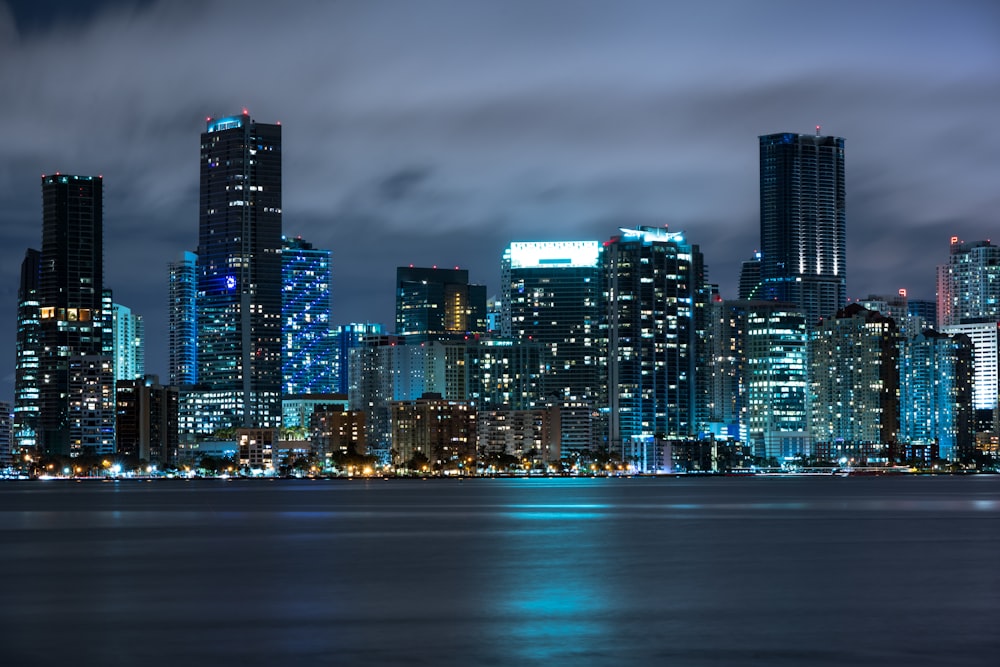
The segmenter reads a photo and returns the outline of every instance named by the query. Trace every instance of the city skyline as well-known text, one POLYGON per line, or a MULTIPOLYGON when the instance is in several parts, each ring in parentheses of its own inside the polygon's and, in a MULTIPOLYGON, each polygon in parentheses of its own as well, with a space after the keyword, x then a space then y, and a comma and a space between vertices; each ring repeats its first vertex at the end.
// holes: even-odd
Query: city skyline
POLYGON ((21 258, 41 237, 40 173, 104 175, 105 279, 116 300, 147 320, 147 371, 167 378, 167 264, 194 248, 198 225, 197 136, 205 117, 232 114, 245 105, 256 119, 283 123, 285 161, 284 232, 333 251, 333 325, 366 320, 392 325, 394 271, 397 266, 461 266, 492 295, 499 295, 502 251, 513 241, 609 239, 621 225, 666 224, 702 247, 709 276, 727 298, 735 298, 739 265, 759 247, 757 136, 774 132, 809 133, 816 124, 847 141, 848 297, 907 289, 913 298, 934 298, 935 267, 947 261, 950 236, 972 242, 991 237, 998 202, 997 139, 980 130, 999 108, 997 9, 989 3, 965 3, 943 8, 908 3, 848 4, 832 12, 782 2, 751 7, 719 2, 706 9, 671 10, 651 3, 514 5, 455 3, 377 3, 349 9, 305 5, 232 13, 224 2, 193 6, 152 2, 91 3, 85 10, 54 2, 41 13, 24 2, 0 4, 0 84, 16 93, 0 113, 9 141, 0 165, 3 216, 2 307, 11 324, 0 332, 0 401, 13 398, 14 317, 21 258), (248 60, 247 75, 212 66, 216 51, 248 60), (265 25, 270 29, 269 47, 235 41, 265 25), (755 44, 758 29, 787 24, 764 49, 755 44))

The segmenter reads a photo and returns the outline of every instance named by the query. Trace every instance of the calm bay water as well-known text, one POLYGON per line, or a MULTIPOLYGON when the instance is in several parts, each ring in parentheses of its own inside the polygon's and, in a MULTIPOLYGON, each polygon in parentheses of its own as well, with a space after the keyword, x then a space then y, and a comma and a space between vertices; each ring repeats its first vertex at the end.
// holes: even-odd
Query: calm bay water
POLYGON ((314 665, 1000 665, 1000 476, 965 477, 376 480, 297 481, 0 482, 0 665, 314 665))

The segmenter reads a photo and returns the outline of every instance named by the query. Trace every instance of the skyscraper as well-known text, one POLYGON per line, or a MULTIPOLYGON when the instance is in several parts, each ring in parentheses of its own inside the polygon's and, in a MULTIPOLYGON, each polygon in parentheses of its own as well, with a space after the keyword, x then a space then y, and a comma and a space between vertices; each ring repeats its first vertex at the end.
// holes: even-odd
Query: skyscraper
POLYGON ((761 293, 758 298, 788 302, 801 308, 806 315, 808 327, 813 327, 819 319, 833 317, 846 303, 846 231, 844 138, 818 135, 818 127, 816 136, 785 133, 760 136, 760 163, 761 293))
POLYGON ((559 241, 555 242, 514 242, 505 250, 502 265, 501 329, 504 338, 537 343, 545 347, 546 373, 542 376, 541 397, 556 404, 573 403, 595 416, 595 427, 587 431, 596 435, 596 441, 563 443, 563 454, 587 454, 603 446, 606 429, 607 375, 605 360, 605 343, 602 329, 604 318, 602 247, 598 241, 559 241))
POLYGON ((416 268, 412 267, 397 267, 396 300, 396 334, 404 337, 407 342, 418 342, 430 340, 460 340, 471 334, 485 333, 487 329, 486 306, 486 288, 482 285, 469 284, 468 271, 462 269, 416 268))
POLYGON ((330 327, 331 250, 318 249, 300 238, 284 238, 282 254, 282 390, 285 395, 328 393, 333 392, 332 334, 330 327))
POLYGON ((217 415, 217 427, 276 428, 280 423, 281 359, 281 248, 282 228, 281 125, 255 123, 244 109, 242 114, 208 121, 206 132, 201 135, 199 246, 197 264, 197 344, 198 382, 208 387, 203 399, 217 415))
MULTIPOLYGON (((626 229, 604 245, 608 311, 608 358, 610 397, 610 442, 613 453, 623 453, 625 460, 643 456, 634 448, 643 446, 653 438, 686 439, 697 436, 704 419, 698 407, 707 402, 708 384, 699 382, 706 372, 705 339, 708 317, 707 309, 711 292, 699 246, 688 243, 682 234, 660 228, 644 227, 626 229)), ((667 463, 646 458, 648 469, 663 469, 667 463)))
MULTIPOLYGON (((78 407, 92 396, 114 396, 110 359, 105 357, 105 341, 103 303, 103 182, 100 177, 56 175, 42 177, 43 223, 39 278, 40 345, 39 370, 39 444, 46 453, 70 455, 85 454, 94 442, 108 442, 108 432, 91 432, 108 428, 108 424, 99 420, 71 418, 71 404, 78 407)), ((112 401, 110 448, 114 446, 112 401)))
POLYGON ((361 346, 363 339, 367 336, 381 336, 386 334, 384 325, 377 323, 350 323, 333 328, 334 347, 333 360, 335 382, 334 387, 334 393, 348 394, 350 385, 350 354, 351 350, 361 346))
POLYGON ((40 408, 39 400, 40 382, 40 358, 42 354, 39 302, 40 251, 33 249, 28 249, 22 262, 18 301, 15 368, 14 445, 16 449, 34 449, 37 445, 37 433, 40 408))
POLYGON ((143 377, 145 373, 145 339, 144 322, 142 316, 134 313, 127 307, 116 303, 112 305, 113 319, 113 337, 114 371, 116 380, 132 380, 143 377))
POLYGON ((185 251, 180 259, 169 264, 168 306, 169 312, 169 384, 175 386, 196 384, 197 377, 197 257, 195 253, 185 251))
POLYGON ((948 263, 937 267, 937 323, 942 326, 991 321, 1000 321, 1000 248, 989 241, 963 242, 952 236, 948 263))

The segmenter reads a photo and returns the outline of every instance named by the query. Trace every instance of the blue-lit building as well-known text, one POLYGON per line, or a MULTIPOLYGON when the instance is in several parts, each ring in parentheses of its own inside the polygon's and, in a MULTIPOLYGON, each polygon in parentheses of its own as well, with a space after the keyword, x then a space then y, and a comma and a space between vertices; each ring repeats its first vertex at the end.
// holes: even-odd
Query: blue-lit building
POLYGON ((610 423, 609 432, 612 451, 650 471, 670 469, 670 462, 660 460, 660 440, 691 440, 700 434, 706 415, 702 413, 708 400, 707 325, 711 292, 699 246, 688 243, 683 234, 660 228, 642 226, 635 229, 624 229, 604 245, 604 264, 606 270, 610 423))
POLYGON ((282 377, 281 348, 282 305, 282 200, 281 125, 256 123, 245 110, 242 114, 209 120, 201 139, 199 245, 197 255, 197 381, 204 389, 200 401, 211 408, 210 421, 216 428, 274 428, 280 426, 282 377))
POLYGON ((910 455, 906 458, 930 461, 934 459, 959 460, 971 453, 974 445, 973 372, 973 341, 966 335, 949 335, 927 330, 900 342, 899 362, 900 422, 899 440, 910 455))
POLYGON ((282 252, 282 388, 283 395, 306 394, 328 394, 334 390, 333 338, 330 328, 331 296, 331 251, 316 248, 300 238, 284 238, 282 252))
POLYGON ((810 328, 820 319, 833 317, 846 303, 846 227, 844 138, 820 135, 814 135, 783 133, 759 136, 760 166, 761 293, 757 298, 794 304, 803 310, 810 328))
POLYGON ((743 421, 747 443, 756 457, 780 462, 787 457, 811 455, 811 445, 808 425, 807 338, 805 317, 800 309, 792 305, 773 302, 745 301, 745 321, 743 333, 743 405, 745 410, 743 421))
POLYGON ((197 257, 195 253, 185 251, 178 260, 169 264, 168 304, 169 316, 169 384, 176 386, 197 384, 197 257))
POLYGON ((14 448, 18 451, 24 449, 33 450, 37 445, 37 434, 40 409, 40 359, 42 354, 39 300, 40 251, 28 248, 22 263, 18 299, 15 368, 14 435, 14 448))
POLYGON ((386 334, 385 325, 377 323, 349 323, 334 328, 332 334, 334 389, 336 393, 347 394, 350 386, 350 368, 349 359, 351 350, 361 346, 363 339, 368 336, 382 336, 386 334))
POLYGON ((114 371, 116 380, 134 380, 145 376, 145 338, 144 321, 141 315, 133 313, 131 309, 115 302, 112 306, 112 316, 114 371))

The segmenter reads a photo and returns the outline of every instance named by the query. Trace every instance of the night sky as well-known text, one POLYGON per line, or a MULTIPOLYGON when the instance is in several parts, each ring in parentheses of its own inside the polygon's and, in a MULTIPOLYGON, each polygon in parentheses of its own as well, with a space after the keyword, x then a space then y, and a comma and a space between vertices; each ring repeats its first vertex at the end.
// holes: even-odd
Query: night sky
POLYGON ((148 372, 167 377, 166 264, 197 245, 199 137, 206 119, 248 110, 256 121, 283 123, 284 232, 333 251, 333 322, 392 321, 396 265, 460 266, 497 294, 502 249, 513 240, 608 239, 621 225, 666 224, 700 246, 724 298, 735 298, 739 266, 759 245, 758 135, 775 132, 823 133, 846 137, 848 292, 852 299, 907 288, 912 298, 934 298, 935 267, 947 260, 949 237, 991 239, 1000 220, 1000 2, 721 2, 455 1, 233 2, 180 1, 0 2, 0 314, 0 400, 12 399, 17 283, 24 250, 41 244, 41 174, 46 173, 102 174, 105 188, 105 281, 120 302, 146 317, 148 372))

